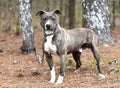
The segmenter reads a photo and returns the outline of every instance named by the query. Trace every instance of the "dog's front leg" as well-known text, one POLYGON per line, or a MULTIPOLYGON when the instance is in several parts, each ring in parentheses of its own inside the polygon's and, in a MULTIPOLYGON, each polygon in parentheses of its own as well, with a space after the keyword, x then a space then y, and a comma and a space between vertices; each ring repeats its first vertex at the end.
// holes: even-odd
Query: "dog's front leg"
POLYGON ((60 55, 60 65, 61 63, 60 67, 60 71, 58 79, 56 83, 57 84, 61 84, 63 81, 65 73, 66 65, 66 55, 64 54, 65 55, 60 55))
POLYGON ((56 76, 55 75, 55 68, 53 64, 53 60, 51 54, 49 54, 45 53, 47 63, 48 63, 50 70, 51 78, 50 83, 55 83, 56 76))

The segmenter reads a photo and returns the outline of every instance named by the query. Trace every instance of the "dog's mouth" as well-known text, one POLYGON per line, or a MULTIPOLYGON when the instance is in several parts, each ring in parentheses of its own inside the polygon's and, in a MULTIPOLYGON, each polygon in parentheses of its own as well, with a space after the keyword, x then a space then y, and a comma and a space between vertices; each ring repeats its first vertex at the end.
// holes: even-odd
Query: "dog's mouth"
POLYGON ((54 34, 54 31, 50 30, 46 30, 45 33, 46 35, 50 35, 54 34))

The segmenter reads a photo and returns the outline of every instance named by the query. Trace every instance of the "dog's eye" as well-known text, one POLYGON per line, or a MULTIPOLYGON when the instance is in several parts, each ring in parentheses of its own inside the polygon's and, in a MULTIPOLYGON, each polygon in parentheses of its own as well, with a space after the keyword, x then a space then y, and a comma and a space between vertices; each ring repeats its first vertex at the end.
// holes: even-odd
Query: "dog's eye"
POLYGON ((46 21, 48 19, 44 18, 43 17, 43 21, 46 21))
POLYGON ((54 18, 50 18, 54 21, 57 19, 54 18))

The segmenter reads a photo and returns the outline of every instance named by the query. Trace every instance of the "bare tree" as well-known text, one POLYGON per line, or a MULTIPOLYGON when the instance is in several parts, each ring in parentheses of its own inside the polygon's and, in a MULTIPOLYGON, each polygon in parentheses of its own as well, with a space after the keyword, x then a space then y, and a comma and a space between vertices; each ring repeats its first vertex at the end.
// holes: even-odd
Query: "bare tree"
POLYGON ((96 33, 101 41, 103 42, 110 43, 114 43, 114 39, 113 39, 111 34, 111 30, 110 26, 111 27, 109 15, 110 14, 108 6, 109 0, 84 0, 82 1, 83 11, 83 27, 85 27, 93 29, 96 33))
POLYGON ((75 27, 75 0, 69 0, 69 15, 68 13, 69 17, 69 27, 70 29, 75 27))
POLYGON ((46 10, 49 11, 50 11, 50 1, 52 0, 46 0, 46 10))
MULTIPOLYGON (((63 12, 63 0, 60 0, 60 11, 63 12)), ((60 24, 63 26, 62 14, 60 17, 60 24)))
POLYGON ((31 51, 35 51, 36 55, 40 62, 41 63, 42 63, 41 60, 42 60, 36 48, 35 49, 34 40, 34 33, 32 23, 31 11, 30 6, 30 0, 19 0, 19 2, 20 6, 19 4, 20 9, 19 7, 20 11, 20 18, 22 29, 23 41, 23 45, 21 47, 22 52, 25 53, 30 53, 31 51))
POLYGON ((112 13, 113 16, 112 27, 114 30, 115 26, 115 1, 113 0, 112 3, 113 8, 112 11, 113 15, 112 13))
POLYGON ((63 26, 66 27, 67 26, 68 27, 69 20, 68 15, 68 11, 69 3, 68 2, 70 1, 66 0, 63 2, 65 2, 65 6, 64 11, 65 9, 65 15, 63 21, 63 26))
POLYGON ((119 15, 120 13, 120 0, 119 1, 119 15))

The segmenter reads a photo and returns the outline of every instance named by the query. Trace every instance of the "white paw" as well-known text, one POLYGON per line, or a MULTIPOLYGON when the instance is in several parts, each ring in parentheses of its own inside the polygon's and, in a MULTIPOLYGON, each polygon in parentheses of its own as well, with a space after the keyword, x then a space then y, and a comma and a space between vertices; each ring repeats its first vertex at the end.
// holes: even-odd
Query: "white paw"
POLYGON ((79 68, 75 70, 75 73, 79 73, 80 72, 80 68, 79 68))
POLYGON ((51 71, 50 70, 51 76, 50 84, 51 83, 55 83, 56 76, 55 75, 55 70, 54 65, 51 71))
POLYGON ((59 75, 57 82, 54 84, 61 84, 63 82, 64 76, 59 75))
POLYGON ((49 82, 53 84, 54 82, 55 84, 55 79, 57 78, 54 77, 53 76, 49 82))
POLYGON ((101 80, 105 79, 105 75, 103 74, 99 74, 100 80, 101 80))

